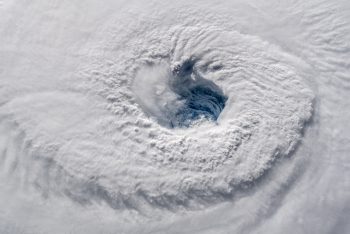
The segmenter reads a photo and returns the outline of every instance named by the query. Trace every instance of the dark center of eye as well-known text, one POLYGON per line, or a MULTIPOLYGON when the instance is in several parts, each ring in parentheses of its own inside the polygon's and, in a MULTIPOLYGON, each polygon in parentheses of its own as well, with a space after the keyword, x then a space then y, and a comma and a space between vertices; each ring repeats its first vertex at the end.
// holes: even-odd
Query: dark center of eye
POLYGON ((170 127, 188 127, 195 121, 202 119, 213 121, 217 120, 222 110, 224 109, 227 98, 219 87, 213 82, 202 77, 198 74, 194 72, 194 68, 195 62, 190 60, 178 66, 173 69, 173 77, 171 77, 170 87, 178 96, 178 100, 184 104, 176 110, 172 116, 169 116, 169 123, 170 127))

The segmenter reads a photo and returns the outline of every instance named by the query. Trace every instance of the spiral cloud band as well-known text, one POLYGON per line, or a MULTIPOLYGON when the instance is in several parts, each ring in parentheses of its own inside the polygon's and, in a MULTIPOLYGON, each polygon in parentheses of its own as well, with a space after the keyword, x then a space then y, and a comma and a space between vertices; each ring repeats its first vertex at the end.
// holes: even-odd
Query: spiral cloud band
MULTIPOLYGON (((345 36, 349 29, 345 23, 349 18, 329 13, 324 2, 316 5, 290 1, 281 4, 233 1, 217 3, 151 1, 147 3, 115 1, 108 1, 104 4, 94 0, 85 3, 48 1, 29 4, 24 1, 3 0, 0 7, 0 45, 0 146, 1 186, 0 199, 12 205, 0 203, 8 211, 0 216, 0 232, 11 233, 197 233, 269 233, 282 233, 278 225, 293 220, 302 221, 290 214, 290 210, 277 217, 287 217, 283 222, 275 216, 285 204, 289 205, 304 186, 309 187, 311 178, 326 176, 331 181, 336 181, 320 162, 314 162, 316 155, 326 163, 329 150, 312 150, 313 146, 332 140, 325 124, 331 122, 327 113, 333 113, 335 93, 346 96, 346 87, 350 88, 348 55, 350 50, 345 36), (332 30, 316 21, 320 14, 333 22, 332 30), (33 217, 28 220, 22 217, 22 213, 33 217), (79 223, 86 223, 86 227, 77 227, 79 223), (297 20, 299 14, 303 15, 302 20, 297 20), (192 217, 190 222, 182 217, 192 217)), ((328 190, 321 184, 315 183, 315 191, 328 190)), ((299 233, 307 233, 313 225, 306 225, 299 233)), ((340 193, 338 201, 343 205, 346 194, 340 193)), ((331 225, 319 233, 337 230, 331 225)), ((349 189, 348 179, 338 186, 349 189)), ((339 106, 346 107, 345 101, 339 101, 339 106)), ((336 123, 332 127, 342 134, 336 123)), ((349 138, 344 135, 342 142, 347 143, 349 138)), ((348 163, 341 153, 335 154, 348 163)))

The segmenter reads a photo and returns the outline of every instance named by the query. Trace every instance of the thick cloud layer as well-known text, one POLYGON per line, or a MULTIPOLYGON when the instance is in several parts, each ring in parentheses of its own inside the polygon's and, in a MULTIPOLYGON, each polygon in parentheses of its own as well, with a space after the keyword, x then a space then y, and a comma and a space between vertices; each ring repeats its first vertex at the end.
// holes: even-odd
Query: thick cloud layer
POLYGON ((257 1, 182 2, 152 1, 145 3, 137 1, 83 1, 16 1, 4 0, 0 6, 0 205, 5 208, 0 213, 0 232, 9 233, 276 233, 344 233, 350 230, 348 225, 350 188, 348 164, 349 143, 350 33, 350 6, 346 2, 330 3, 322 1, 291 1, 266 3, 257 1))

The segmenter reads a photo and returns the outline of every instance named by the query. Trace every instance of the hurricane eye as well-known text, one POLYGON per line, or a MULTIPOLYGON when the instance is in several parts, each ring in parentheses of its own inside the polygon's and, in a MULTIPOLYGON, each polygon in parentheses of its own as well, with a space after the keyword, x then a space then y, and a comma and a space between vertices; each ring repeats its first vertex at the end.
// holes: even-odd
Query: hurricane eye
POLYGON ((156 119, 160 125, 170 128, 178 128, 189 127, 200 121, 211 121, 216 122, 225 105, 227 99, 220 87, 213 82, 203 77, 196 72, 194 68, 195 62, 192 60, 187 60, 182 63, 177 65, 169 72, 164 72, 166 64, 158 67, 147 69, 137 76, 134 83, 134 90, 138 97, 139 102, 144 111, 150 116, 156 119))
POLYGON ((172 126, 177 127, 190 127, 194 121, 198 121, 200 119, 204 119, 216 122, 222 110, 224 109, 227 98, 223 93, 223 91, 213 82, 204 78, 197 74, 193 74, 193 67, 194 63, 190 61, 185 61, 179 70, 180 72, 170 79, 174 79, 170 88, 179 96, 178 99, 183 101, 183 105, 175 111, 175 116, 171 116, 170 121, 172 126), (192 76, 196 78, 194 80, 192 76))

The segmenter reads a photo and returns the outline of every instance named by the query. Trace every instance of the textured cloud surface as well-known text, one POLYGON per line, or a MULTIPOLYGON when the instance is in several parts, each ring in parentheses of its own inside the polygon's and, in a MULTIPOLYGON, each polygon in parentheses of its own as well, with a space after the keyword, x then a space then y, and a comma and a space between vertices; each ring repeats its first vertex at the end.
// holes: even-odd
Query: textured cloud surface
POLYGON ((0 5, 0 168, 0 233, 344 233, 349 232, 350 204, 349 158, 350 126, 350 5, 346 1, 334 3, 323 1, 237 1, 131 1, 50 1, 1 0, 0 5))

